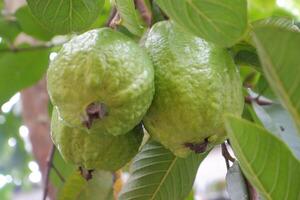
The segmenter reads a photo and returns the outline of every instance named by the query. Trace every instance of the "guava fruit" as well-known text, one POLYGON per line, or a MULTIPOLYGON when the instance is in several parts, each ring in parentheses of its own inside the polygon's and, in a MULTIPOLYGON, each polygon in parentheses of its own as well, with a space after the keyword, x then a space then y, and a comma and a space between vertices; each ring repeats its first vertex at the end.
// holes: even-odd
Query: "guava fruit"
POLYGON ((179 157, 185 157, 192 151, 199 153, 203 152, 210 146, 223 141, 226 136, 224 125, 223 117, 225 113, 240 115, 243 109, 243 102, 242 87, 238 70, 227 50, 213 45, 200 38, 185 32, 168 21, 164 21, 154 25, 148 34, 144 44, 153 62, 155 73, 155 93, 152 105, 145 116, 143 120, 146 129, 153 138, 161 143, 179 157))
POLYGON ((100 134, 96 131, 88 131, 67 126, 61 117, 60 117, 56 107, 55 107, 52 114, 51 129, 51 138, 59 151, 66 162, 74 164, 88 170, 99 169, 113 171, 117 170, 123 166, 133 158, 138 151, 142 141, 143 135, 143 130, 140 124, 127 133, 119 136, 100 134))
POLYGON ((96 130, 100 134, 105 134, 118 135, 125 134, 138 124, 142 119, 150 105, 154 94, 154 75, 152 62, 146 52, 135 42, 123 34, 108 28, 102 28, 100 29, 92 30, 75 37, 65 44, 55 58, 50 64, 47 74, 48 91, 53 104, 58 107, 60 115, 69 126, 81 128, 87 130, 96 130))

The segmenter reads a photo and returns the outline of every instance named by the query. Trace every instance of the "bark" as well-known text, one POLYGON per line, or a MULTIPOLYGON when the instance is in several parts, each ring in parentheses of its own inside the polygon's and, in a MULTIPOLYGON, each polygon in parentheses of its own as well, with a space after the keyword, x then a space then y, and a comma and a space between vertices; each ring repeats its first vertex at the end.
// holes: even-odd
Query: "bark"
MULTIPOLYGON (((48 106, 49 100, 46 88, 46 83, 45 78, 33 86, 21 92, 22 108, 22 115, 24 123, 28 127, 29 131, 29 135, 32 146, 32 152, 38 163, 42 174, 43 180, 45 180, 45 176, 47 173, 48 159, 52 144, 50 136, 50 120, 48 112, 48 106)), ((50 199, 54 199, 55 195, 54 187, 50 183, 49 190, 50 199)))

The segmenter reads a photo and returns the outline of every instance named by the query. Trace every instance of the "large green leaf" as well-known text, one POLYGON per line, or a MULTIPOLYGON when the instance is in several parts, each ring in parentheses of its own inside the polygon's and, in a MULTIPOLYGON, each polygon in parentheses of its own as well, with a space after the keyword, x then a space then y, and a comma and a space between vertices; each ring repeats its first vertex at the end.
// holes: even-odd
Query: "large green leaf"
POLYGON ((199 36, 208 41, 213 42, 219 45, 229 47, 227 46, 231 46, 241 39, 245 33, 247 29, 247 0, 158 0, 156 1, 162 9, 166 12, 168 16, 178 24, 190 32, 195 34, 199 36))
POLYGON ((141 36, 144 32, 146 30, 146 26, 142 18, 140 13, 136 10, 134 2, 134 0, 116 0, 116 5, 121 17, 123 21, 123 24, 129 31, 138 36, 141 36))
POLYGON ((292 121, 292 119, 288 112, 279 104, 274 102, 272 105, 264 106, 260 106, 254 102, 253 101, 252 106, 257 116, 257 117, 266 129, 280 138, 287 144, 296 157, 300 160, 300 137, 297 133, 296 127, 294 125, 292 121))
MULTIPOLYGON (((1 76, 0 81, 0 106, 10 97, 18 91, 24 88, 29 86, 37 81, 42 78, 44 73, 47 68, 49 51, 48 49, 29 49, 24 51, 10 52, 0 52, 0 72, 1 76)), ((23 48, 28 48, 27 46, 23 48)))
POLYGON ((54 35, 51 33, 43 26, 38 22, 36 18, 32 15, 28 6, 23 6, 16 11, 15 15, 17 19, 17 20, 21 27, 23 32, 34 37, 38 39, 49 41, 54 35))
POLYGON ((41 0, 26 0, 33 14, 42 25, 50 31, 57 34, 66 34, 72 32, 84 31, 96 20, 99 14, 104 3, 104 0, 50 0, 45 1, 41 0))
POLYGON ((267 25, 265 26, 261 26, 254 28, 253 38, 262 64, 264 73, 270 85, 274 91, 280 98, 285 106, 291 114, 293 118, 298 129, 298 133, 300 134, 300 82, 299 76, 300 72, 300 58, 299 54, 300 48, 300 33, 296 31, 288 30, 285 28, 278 27, 278 26, 267 25))
POLYGON ((259 191, 265 200, 300 199, 300 162, 293 154, 284 142, 279 139, 273 134, 270 133, 266 130, 259 126, 242 119, 232 116, 226 116, 226 129, 234 151, 240 163, 242 170, 247 178, 259 191))
POLYGON ((186 198, 189 194, 192 188, 198 167, 202 160, 206 157, 207 153, 198 155, 194 154, 185 159, 176 157, 168 150, 158 143, 151 140, 150 142, 146 143, 139 154, 134 159, 131 169, 131 174, 129 179, 122 189, 119 200, 145 200, 143 199, 152 200, 181 200, 186 198))
POLYGON ((16 21, 12 20, 5 19, 4 17, 0 16, 0 37, 2 37, 7 40, 11 42, 13 42, 16 37, 21 31, 21 29, 19 25, 16 21))
POLYGON ((102 171, 97 171, 93 172, 93 177, 91 180, 87 181, 82 177, 79 171, 74 171, 72 175, 70 175, 59 194, 59 200, 113 200, 113 177, 111 173, 110 172, 102 171))

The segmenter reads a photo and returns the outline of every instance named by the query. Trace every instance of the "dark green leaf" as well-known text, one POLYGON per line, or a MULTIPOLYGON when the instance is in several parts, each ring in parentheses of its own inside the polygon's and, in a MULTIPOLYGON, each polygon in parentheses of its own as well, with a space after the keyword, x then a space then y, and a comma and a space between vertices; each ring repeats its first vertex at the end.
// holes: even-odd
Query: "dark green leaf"
POLYGON ((208 41, 213 42, 219 45, 228 47, 233 45, 241 39, 245 34, 247 30, 247 0, 200 0, 157 0, 158 5, 162 8, 171 19, 184 28, 188 31, 208 41))
POLYGON ((34 37, 38 39, 47 41, 51 39, 54 35, 51 33, 38 22, 36 18, 32 15, 28 6, 23 6, 16 11, 15 15, 21 27, 23 32, 34 37))
POLYGON ((16 21, 5 19, 4 17, 0 16, 0 37, 2 37, 7 40, 11 42, 13 42, 16 37, 21 31, 21 29, 19 25, 16 21))
POLYGON ((287 30, 287 29, 270 25, 261 26, 254 29, 253 38, 258 51, 259 56, 263 67, 264 74, 273 90, 280 98, 282 102, 291 114, 298 129, 298 132, 300 135, 300 81, 299 77, 300 71, 300 58, 299 54, 300 48, 300 33, 296 31, 287 30))
POLYGON ((66 34, 72 32, 84 31, 90 27, 97 18, 104 4, 104 0, 75 0, 77 1, 69 0, 50 0, 46 1, 36 0, 26 0, 33 14, 40 23, 47 29, 52 32, 56 34, 66 34))
POLYGON ((119 200, 137 200, 146 199, 153 200, 164 199, 181 200, 186 198, 191 191, 198 167, 207 154, 208 153, 197 155, 194 154, 185 159, 176 157, 168 150, 158 143, 153 141, 150 141, 144 145, 141 151, 134 159, 131 169, 131 174, 129 179, 122 189, 119 200))
POLYGON ((235 63, 240 66, 251 66, 255 68, 258 72, 261 72, 261 65, 255 48, 251 45, 245 42, 242 42, 232 47, 230 50, 233 55, 235 63))
POLYGON ((295 199, 299 199, 300 195, 300 163, 287 146, 287 145, 274 135, 270 133, 266 130, 259 126, 234 116, 226 116, 226 129, 234 151, 239 161, 242 171, 250 182, 260 192, 264 199, 269 200, 295 199))
POLYGON ((226 175, 227 190, 231 200, 236 200, 249 199, 247 184, 241 170, 237 161, 235 161, 231 167, 229 169, 226 175))
POLYGON ((41 79, 44 73, 47 68, 49 49, 35 49, 31 50, 12 52, 0 52, 0 72, 1 76, 0 81, 0 106, 10 97, 18 91, 26 87, 27 87, 41 79))

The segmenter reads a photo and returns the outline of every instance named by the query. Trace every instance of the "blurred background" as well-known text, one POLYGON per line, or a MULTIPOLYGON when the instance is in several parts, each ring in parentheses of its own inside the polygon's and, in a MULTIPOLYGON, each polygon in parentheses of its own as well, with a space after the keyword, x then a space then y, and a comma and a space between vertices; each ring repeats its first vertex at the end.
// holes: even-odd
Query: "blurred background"
MULTIPOLYGON (((46 60, 38 60, 35 62, 44 67, 40 68, 20 69, 14 72, 14 76, 10 77, 1 76, 1 73, 7 65, 15 65, 23 63, 9 63, 6 57, 7 52, 4 52, 0 47, 0 200, 22 200, 27 199, 34 200, 38 200, 42 198, 44 177, 47 172, 47 161, 52 145, 49 135, 49 111, 51 108, 47 94, 44 75, 47 68, 48 60, 55 58, 57 49, 51 47, 51 52, 47 52, 46 60), (28 73, 22 73, 24 69, 28 73)), ((13 45, 25 44, 39 44, 45 37, 45 33, 34 30, 35 23, 31 24, 31 16, 27 9, 25 0, 0 0, 0 7, 1 11, 0 20, 0 46, 10 41, 13 45), (14 35, 13 39, 8 37, 14 35), (31 26, 31 30, 27 28, 31 26)), ((227 170, 219 147, 213 150, 201 165, 198 172, 194 186, 194 190, 190 195, 189 200, 214 200, 229 199, 226 190, 225 178, 227 170)), ((300 1, 286 0, 251 0, 248 5, 250 13, 249 20, 255 20, 269 16, 284 16, 292 19, 299 20, 300 14, 300 1)), ((50 179, 49 194, 53 196, 58 191, 54 188, 59 188, 63 184, 59 174, 67 177, 74 167, 66 164, 62 159, 58 153, 55 153, 53 162, 59 173, 52 170, 50 174, 50 179)), ((99 27, 103 25, 108 17, 110 8, 107 1, 101 15, 93 27, 99 27)), ((48 35, 47 38, 52 38, 51 43, 60 43, 68 39, 69 36, 56 36, 53 38, 48 35)), ((128 177, 128 173, 124 172, 121 177, 125 182, 128 177)), ((23 60, 14 60, 14 62, 25 62, 29 61, 25 59, 23 60)))

